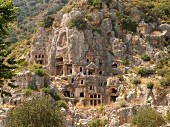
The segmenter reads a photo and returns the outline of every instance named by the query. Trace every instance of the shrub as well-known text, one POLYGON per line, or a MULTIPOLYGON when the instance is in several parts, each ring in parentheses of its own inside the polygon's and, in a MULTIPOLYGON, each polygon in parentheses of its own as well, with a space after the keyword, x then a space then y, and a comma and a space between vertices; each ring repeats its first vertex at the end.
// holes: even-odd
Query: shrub
POLYGON ((62 113, 57 106, 53 105, 50 97, 48 96, 44 96, 42 97, 35 97, 28 101, 25 101, 21 104, 9 112, 8 116, 9 120, 7 124, 8 124, 8 127, 62 127, 64 123, 64 117, 62 113))
POLYGON ((94 7, 96 8, 100 8, 99 7, 100 0, 88 0, 88 3, 94 7))
POLYGON ((150 58, 147 54, 143 54, 141 57, 142 60, 146 61, 150 61, 150 58))
POLYGON ((95 119, 91 122, 89 123, 89 127, 103 127, 107 124, 107 120, 102 121, 101 119, 97 118, 98 119, 95 119))
POLYGON ((134 84, 136 85, 141 84, 141 80, 137 78, 138 79, 134 79, 133 81, 133 85, 134 84))
POLYGON ((152 82, 148 82, 147 85, 148 90, 149 89, 153 89, 154 85, 154 83, 152 82))
POLYGON ((93 18, 91 14, 86 14, 86 16, 85 16, 87 20, 92 21, 93 21, 93 18))
POLYGON ((170 122, 170 110, 168 110, 167 113, 166 117, 168 122, 170 122))
POLYGON ((43 20, 43 26, 46 28, 51 27, 54 20, 54 17, 50 16, 46 16, 43 20))
POLYGON ((41 65, 35 64, 34 65, 30 65, 29 68, 29 69, 39 76, 41 77, 46 75, 46 71, 43 69, 41 65))
POLYGON ((165 121, 161 115, 156 111, 150 108, 148 109, 143 109, 138 111, 136 115, 134 115, 130 121, 132 125, 136 125, 138 127, 159 127, 164 124, 165 124, 165 121))
POLYGON ((124 81, 124 79, 122 75, 118 75, 117 78, 118 76, 119 81, 124 81))
POLYGON ((66 26, 70 28, 75 27, 79 30, 85 30, 86 28, 86 24, 87 24, 86 20, 85 20, 83 15, 79 14, 74 16, 70 19, 71 20, 67 22, 66 25, 66 26))
POLYGON ((135 20, 133 20, 128 16, 121 13, 117 13, 118 19, 121 24, 123 28, 123 29, 131 31, 136 32, 136 30, 137 24, 135 20))
POLYGON ((50 89, 48 88, 42 88, 42 90, 46 95, 50 93, 50 89))
POLYGON ((126 66, 127 64, 128 66, 128 60, 124 59, 122 62, 122 64, 126 66))
POLYGON ((59 107, 68 108, 68 107, 67 103, 63 100, 58 100, 57 103, 58 108, 59 107))
POLYGON ((55 101, 60 100, 62 99, 60 97, 55 90, 52 91, 51 90, 49 94, 51 95, 51 96, 55 101))
POLYGON ((160 76, 164 77, 170 74, 170 71, 164 68, 162 69, 157 70, 157 74, 160 76))
POLYGON ((137 71, 138 74, 141 74, 141 76, 145 76, 150 74, 154 74, 155 73, 155 69, 149 68, 139 68, 137 71))
POLYGON ((32 93, 32 89, 29 87, 27 87, 24 91, 24 92, 26 95, 30 95, 32 93))
POLYGON ((170 86, 170 77, 166 76, 168 77, 163 78, 160 80, 160 84, 163 86, 170 86))

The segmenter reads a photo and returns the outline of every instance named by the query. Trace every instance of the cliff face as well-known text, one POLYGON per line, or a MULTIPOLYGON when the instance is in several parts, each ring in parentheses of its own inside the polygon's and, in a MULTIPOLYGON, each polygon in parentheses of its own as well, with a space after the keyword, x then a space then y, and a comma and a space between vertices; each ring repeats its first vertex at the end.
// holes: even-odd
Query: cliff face
POLYGON ((27 58, 30 64, 41 64, 50 77, 38 76, 30 72, 18 73, 16 82, 24 88, 31 85, 40 88, 44 87, 46 82, 48 84, 50 89, 57 88, 57 90, 67 102, 71 105, 67 114, 69 118, 66 120, 68 125, 73 124, 80 127, 87 126, 89 122, 96 118, 100 117, 109 121, 107 125, 109 127, 114 126, 116 127, 124 123, 128 122, 129 118, 136 113, 137 110, 142 107, 149 107, 150 105, 159 106, 169 106, 169 89, 165 90, 160 84, 159 81, 165 78, 163 73, 169 70, 169 57, 164 57, 168 52, 168 46, 165 47, 165 43, 169 46, 170 38, 170 25, 168 23, 161 24, 161 19, 151 22, 143 22, 147 15, 137 7, 127 8, 131 7, 128 2, 123 2, 120 0, 109 0, 110 3, 104 2, 100 2, 96 5, 95 3, 83 0, 79 1, 74 0, 55 15, 53 22, 49 28, 40 27, 34 35, 31 47, 31 51, 28 54, 27 58), (97 106, 103 104, 111 104, 111 106, 106 107, 105 111, 98 116, 98 111, 90 109, 86 112, 82 111, 81 106, 97 106), (158 63, 160 58, 167 60, 161 63, 166 70, 159 70, 158 63), (153 82, 156 87, 147 86, 148 82, 153 82), (127 108, 117 107, 116 106, 121 105, 122 101, 126 103, 121 106, 127 106, 127 108), (77 109, 73 106, 77 101, 80 106, 77 109), (158 75, 159 71, 163 71, 164 72, 158 75), (146 70, 148 72, 145 76, 146 70))
MULTIPOLYGON (((148 69, 147 63, 140 58, 140 55, 147 54, 152 60, 151 69, 156 65, 156 59, 161 58, 161 50, 165 48, 161 43, 169 39, 169 24, 159 26, 159 23, 146 23, 141 19, 145 16, 141 11, 136 8, 130 9, 130 18, 124 14, 126 4, 120 1, 112 0, 108 7, 106 2, 100 2, 97 8, 92 8, 90 4, 86 1, 73 1, 72 5, 67 4, 66 8, 58 12, 52 25, 50 28, 39 28, 34 36, 29 60, 31 64, 39 64, 43 65, 51 76, 55 76, 57 81, 56 85, 62 87, 61 93, 66 97, 76 98, 81 97, 85 99, 85 105, 91 104, 92 105, 114 101, 120 93, 120 90, 122 82, 115 80, 117 85, 107 82, 111 75, 113 79, 117 79, 114 75, 121 74, 125 74, 129 71, 138 66, 144 66, 148 69), (101 100, 97 103, 92 96, 99 95, 103 96, 98 99, 101 100), (60 77, 65 77, 66 82, 62 84, 63 80, 57 79, 60 77), (114 95, 107 94, 104 92, 113 93, 114 95)), ((146 102, 145 98, 142 102, 146 102)))

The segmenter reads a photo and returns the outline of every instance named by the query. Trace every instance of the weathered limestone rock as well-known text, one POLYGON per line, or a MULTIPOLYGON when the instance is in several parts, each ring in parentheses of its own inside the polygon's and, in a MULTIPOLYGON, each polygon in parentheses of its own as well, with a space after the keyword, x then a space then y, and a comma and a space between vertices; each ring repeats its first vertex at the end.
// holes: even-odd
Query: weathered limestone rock
POLYGON ((132 107, 124 107, 126 108, 122 108, 118 110, 118 114, 120 122, 120 125, 124 123, 127 123, 130 118, 135 114, 136 114, 136 110, 132 107))

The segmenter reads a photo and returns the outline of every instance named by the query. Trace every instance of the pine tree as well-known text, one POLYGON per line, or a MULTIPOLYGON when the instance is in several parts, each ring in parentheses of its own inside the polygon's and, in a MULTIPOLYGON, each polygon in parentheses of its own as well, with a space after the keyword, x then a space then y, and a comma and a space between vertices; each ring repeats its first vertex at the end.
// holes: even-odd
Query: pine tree
POLYGON ((3 87, 6 85, 7 85, 13 88, 16 87, 12 84, 16 81, 12 79, 15 74, 14 75, 14 70, 16 67, 16 61, 14 61, 14 58, 6 59, 6 58, 10 52, 7 48, 8 48, 9 44, 10 43, 4 42, 5 36, 6 35, 8 34, 8 31, 13 22, 16 21, 16 16, 17 8, 14 7, 14 2, 10 0, 0 0, 0 89, 0 93, 2 97, 5 95, 12 95, 9 92, 5 91, 3 87))

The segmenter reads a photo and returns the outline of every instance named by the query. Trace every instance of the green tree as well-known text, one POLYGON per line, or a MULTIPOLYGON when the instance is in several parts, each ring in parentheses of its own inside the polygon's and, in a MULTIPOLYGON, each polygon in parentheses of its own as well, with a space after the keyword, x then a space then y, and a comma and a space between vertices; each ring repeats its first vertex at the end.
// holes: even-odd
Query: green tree
MULTIPOLYGON (((14 7, 14 5, 13 1, 9 0, 0 0, 0 87, 2 88, 6 83, 9 86, 14 88, 15 86, 13 84, 14 80, 12 79, 14 75, 14 69, 16 68, 15 63, 16 65, 16 61, 14 61, 14 58, 6 59, 6 58, 10 52, 7 49, 9 43, 3 41, 3 40, 5 37, 5 35, 7 35, 9 27, 13 25, 10 24, 13 23, 15 20, 16 22, 16 14, 17 8, 14 7)), ((1 90, 0 93, 2 97, 5 95, 11 95, 10 93, 2 89, 1 90)))
POLYGON ((62 127, 64 123, 64 118, 63 114, 57 106, 52 104, 52 100, 51 100, 50 96, 43 96, 41 97, 36 97, 29 101, 26 101, 24 102, 20 105, 11 110, 8 115, 9 115, 8 127, 62 127))
POLYGON ((148 109, 143 109, 138 111, 136 115, 134 115, 130 121, 132 125, 134 125, 138 127, 159 127, 165 123, 165 121, 161 115, 156 111, 150 108, 148 109))
POLYGON ((86 28, 87 23, 84 16, 80 14, 74 16, 69 20, 71 21, 68 21, 66 25, 68 25, 66 26, 70 28, 75 27, 79 30, 85 30, 86 28))

